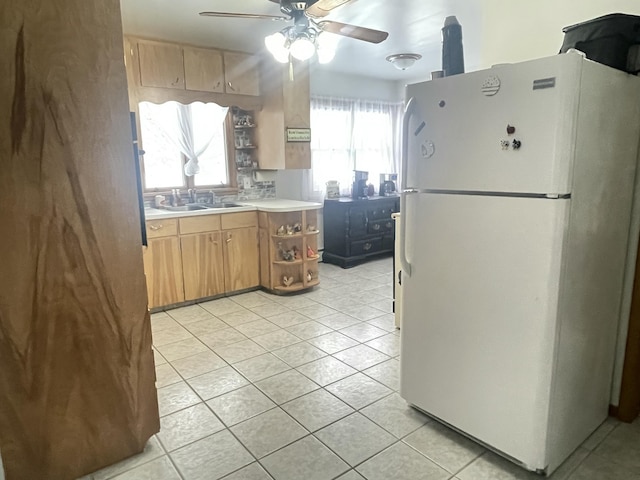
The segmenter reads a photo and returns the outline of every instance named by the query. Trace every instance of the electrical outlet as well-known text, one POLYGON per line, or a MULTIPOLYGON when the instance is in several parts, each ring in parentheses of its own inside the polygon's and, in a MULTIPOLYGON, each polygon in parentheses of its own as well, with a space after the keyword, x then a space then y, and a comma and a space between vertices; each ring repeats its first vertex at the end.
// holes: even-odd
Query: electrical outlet
POLYGON ((251 188, 251 181, 249 177, 245 177, 243 180, 243 187, 244 189, 248 189, 251 188))

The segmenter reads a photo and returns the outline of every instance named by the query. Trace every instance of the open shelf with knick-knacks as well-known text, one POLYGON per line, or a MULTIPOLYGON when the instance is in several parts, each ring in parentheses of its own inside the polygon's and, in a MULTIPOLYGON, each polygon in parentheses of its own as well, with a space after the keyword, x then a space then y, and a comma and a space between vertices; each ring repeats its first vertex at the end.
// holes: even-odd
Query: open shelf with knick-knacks
POLYGON ((281 212, 259 212, 260 230, 261 270, 261 283, 264 288, 279 293, 293 292, 303 290, 319 284, 318 263, 319 259, 318 248, 319 231, 317 225, 318 218, 317 209, 308 210, 281 212))
POLYGON ((240 169, 243 168, 258 168, 258 161, 255 128, 256 128, 254 112, 250 110, 244 110, 237 107, 232 107, 233 137, 236 167, 240 169))

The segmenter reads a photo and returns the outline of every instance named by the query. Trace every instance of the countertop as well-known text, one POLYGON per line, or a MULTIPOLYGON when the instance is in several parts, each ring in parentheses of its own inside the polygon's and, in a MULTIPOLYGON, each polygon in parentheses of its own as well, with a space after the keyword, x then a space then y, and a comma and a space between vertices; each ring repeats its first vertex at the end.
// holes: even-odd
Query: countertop
POLYGON ((236 207, 220 208, 186 211, 175 211, 153 208, 149 208, 145 209, 145 219, 149 220, 207 215, 214 214, 223 214, 250 211, 281 212, 309 210, 322 208, 322 204, 314 202, 307 202, 285 199, 268 199, 264 200, 240 201, 233 201, 240 206, 236 207))

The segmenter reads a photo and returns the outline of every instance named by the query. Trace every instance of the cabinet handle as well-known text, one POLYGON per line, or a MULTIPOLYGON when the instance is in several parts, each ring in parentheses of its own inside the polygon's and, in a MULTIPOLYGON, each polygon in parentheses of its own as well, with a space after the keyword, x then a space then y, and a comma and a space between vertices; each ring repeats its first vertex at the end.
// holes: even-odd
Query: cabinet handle
POLYGON ((229 81, 228 80, 227 84, 230 89, 235 92, 236 91, 234 87, 233 87, 231 82, 229 81))
POLYGON ((226 243, 229 243, 230 242, 232 238, 232 234, 230 233, 228 233, 227 236, 226 243))
POLYGON ((154 231, 155 231, 159 230, 163 228, 163 225, 161 224, 156 225, 158 226, 154 225, 149 225, 149 228, 154 231))
POLYGON ((391 229, 393 224, 391 223, 393 222, 389 222, 387 223, 386 224, 386 228, 391 229))
POLYGON ((180 79, 179 77, 176 77, 176 80, 171 84, 173 85, 177 85, 179 83, 180 79))
POLYGON ((373 230, 379 230, 380 228, 380 224, 374 224, 373 226, 373 230))
POLYGON ((221 82, 219 80, 215 86, 215 88, 219 88, 221 86, 221 82))
POLYGON ((367 242, 367 243, 364 244, 363 249, 366 251, 370 250, 372 248, 372 244, 367 242))

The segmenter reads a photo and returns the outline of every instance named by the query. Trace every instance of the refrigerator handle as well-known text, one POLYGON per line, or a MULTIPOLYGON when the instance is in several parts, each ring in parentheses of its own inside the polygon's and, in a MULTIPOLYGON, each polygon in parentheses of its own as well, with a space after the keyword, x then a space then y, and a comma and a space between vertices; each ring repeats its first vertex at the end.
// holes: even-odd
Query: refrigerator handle
POLYGON ((406 256, 406 231, 408 220, 406 209, 406 199, 407 195, 418 192, 415 190, 407 188, 408 154, 409 140, 409 122, 414 113, 417 102, 412 96, 407 103, 403 116, 402 127, 401 169, 401 187, 400 210, 402 215, 400 229, 400 261, 402 268, 403 274, 409 277, 411 276, 411 265, 406 256))

